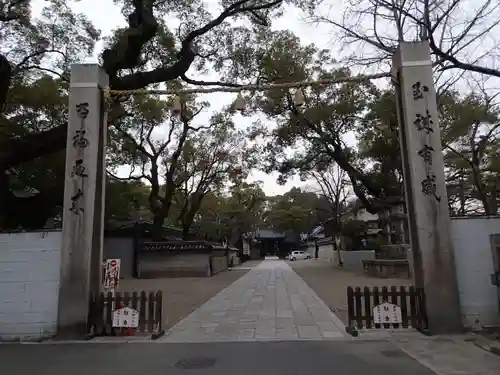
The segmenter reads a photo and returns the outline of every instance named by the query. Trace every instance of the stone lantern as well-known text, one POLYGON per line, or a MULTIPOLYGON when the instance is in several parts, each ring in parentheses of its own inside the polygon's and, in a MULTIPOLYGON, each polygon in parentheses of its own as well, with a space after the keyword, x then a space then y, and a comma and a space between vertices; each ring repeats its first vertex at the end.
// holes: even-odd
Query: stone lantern
POLYGON ((409 248, 409 244, 405 244, 405 220, 407 220, 407 216, 404 212, 404 202, 398 197, 389 197, 387 200, 387 208, 381 214, 381 221, 383 225, 383 230, 386 235, 387 240, 386 245, 382 245, 379 256, 383 259, 406 259, 406 254, 409 248), (394 238, 392 237, 393 231, 395 234, 394 238))

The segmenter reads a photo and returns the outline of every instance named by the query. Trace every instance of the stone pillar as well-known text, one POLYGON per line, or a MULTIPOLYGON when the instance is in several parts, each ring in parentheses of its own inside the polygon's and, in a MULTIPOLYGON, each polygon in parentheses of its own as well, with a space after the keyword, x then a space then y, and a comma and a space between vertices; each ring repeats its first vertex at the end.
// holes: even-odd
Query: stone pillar
POLYGON ((99 291, 102 284, 102 257, 105 187, 105 149, 107 133, 107 123, 106 108, 102 89, 108 85, 108 78, 104 71, 96 64, 80 64, 71 66, 68 131, 67 138, 62 243, 61 270, 58 315, 58 335, 81 335, 86 333, 90 291, 99 291))
POLYGON ((393 58, 393 79, 396 87, 400 128, 400 145, 402 153, 406 198, 407 202, 411 243, 414 260, 414 279, 417 287, 423 287, 426 294, 426 304, 429 321, 429 329, 431 333, 452 333, 461 331, 462 327, 455 268, 454 254, 450 238, 450 226, 438 114, 429 46, 427 42, 401 43, 393 58))

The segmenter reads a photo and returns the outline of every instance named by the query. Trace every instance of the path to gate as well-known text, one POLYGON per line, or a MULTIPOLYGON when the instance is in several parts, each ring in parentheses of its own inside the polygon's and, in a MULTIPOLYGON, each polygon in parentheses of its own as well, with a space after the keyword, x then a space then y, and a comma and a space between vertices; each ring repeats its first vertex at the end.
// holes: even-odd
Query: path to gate
POLYGON ((165 336, 157 341, 171 342, 253 341, 292 340, 312 340, 335 339, 345 337, 344 326, 341 322, 307 284, 283 260, 265 260, 231 285, 222 291, 167 332, 165 336))

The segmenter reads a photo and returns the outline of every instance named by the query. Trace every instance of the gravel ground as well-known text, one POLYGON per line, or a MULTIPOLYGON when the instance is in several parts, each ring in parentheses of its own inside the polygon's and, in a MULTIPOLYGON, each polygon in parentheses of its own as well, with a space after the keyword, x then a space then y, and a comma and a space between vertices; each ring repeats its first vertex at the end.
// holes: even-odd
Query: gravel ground
POLYGON ((189 278, 169 278, 147 279, 137 279, 121 280, 119 291, 125 291, 129 292, 138 291, 156 291, 161 290, 163 293, 163 315, 164 319, 163 326, 166 330, 178 323, 181 320, 229 285, 248 272, 248 269, 233 269, 233 270, 222 272, 211 277, 189 278))
POLYGON ((289 262, 288 263, 294 270, 309 286, 342 321, 347 324, 347 311, 346 288, 349 286, 353 287, 376 286, 407 286, 411 285, 411 280, 407 279, 381 279, 368 277, 361 273, 340 269, 324 261, 315 259, 289 262))

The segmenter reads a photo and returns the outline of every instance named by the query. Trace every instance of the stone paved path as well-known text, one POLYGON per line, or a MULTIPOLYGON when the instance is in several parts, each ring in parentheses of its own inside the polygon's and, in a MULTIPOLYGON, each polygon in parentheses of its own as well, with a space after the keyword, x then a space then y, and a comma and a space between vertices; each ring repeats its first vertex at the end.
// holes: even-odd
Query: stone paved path
POLYGON ((343 324, 304 281, 283 260, 265 260, 207 302, 168 331, 164 337, 158 340, 164 342, 198 342, 231 341, 311 340, 337 339, 345 337, 343 324))

